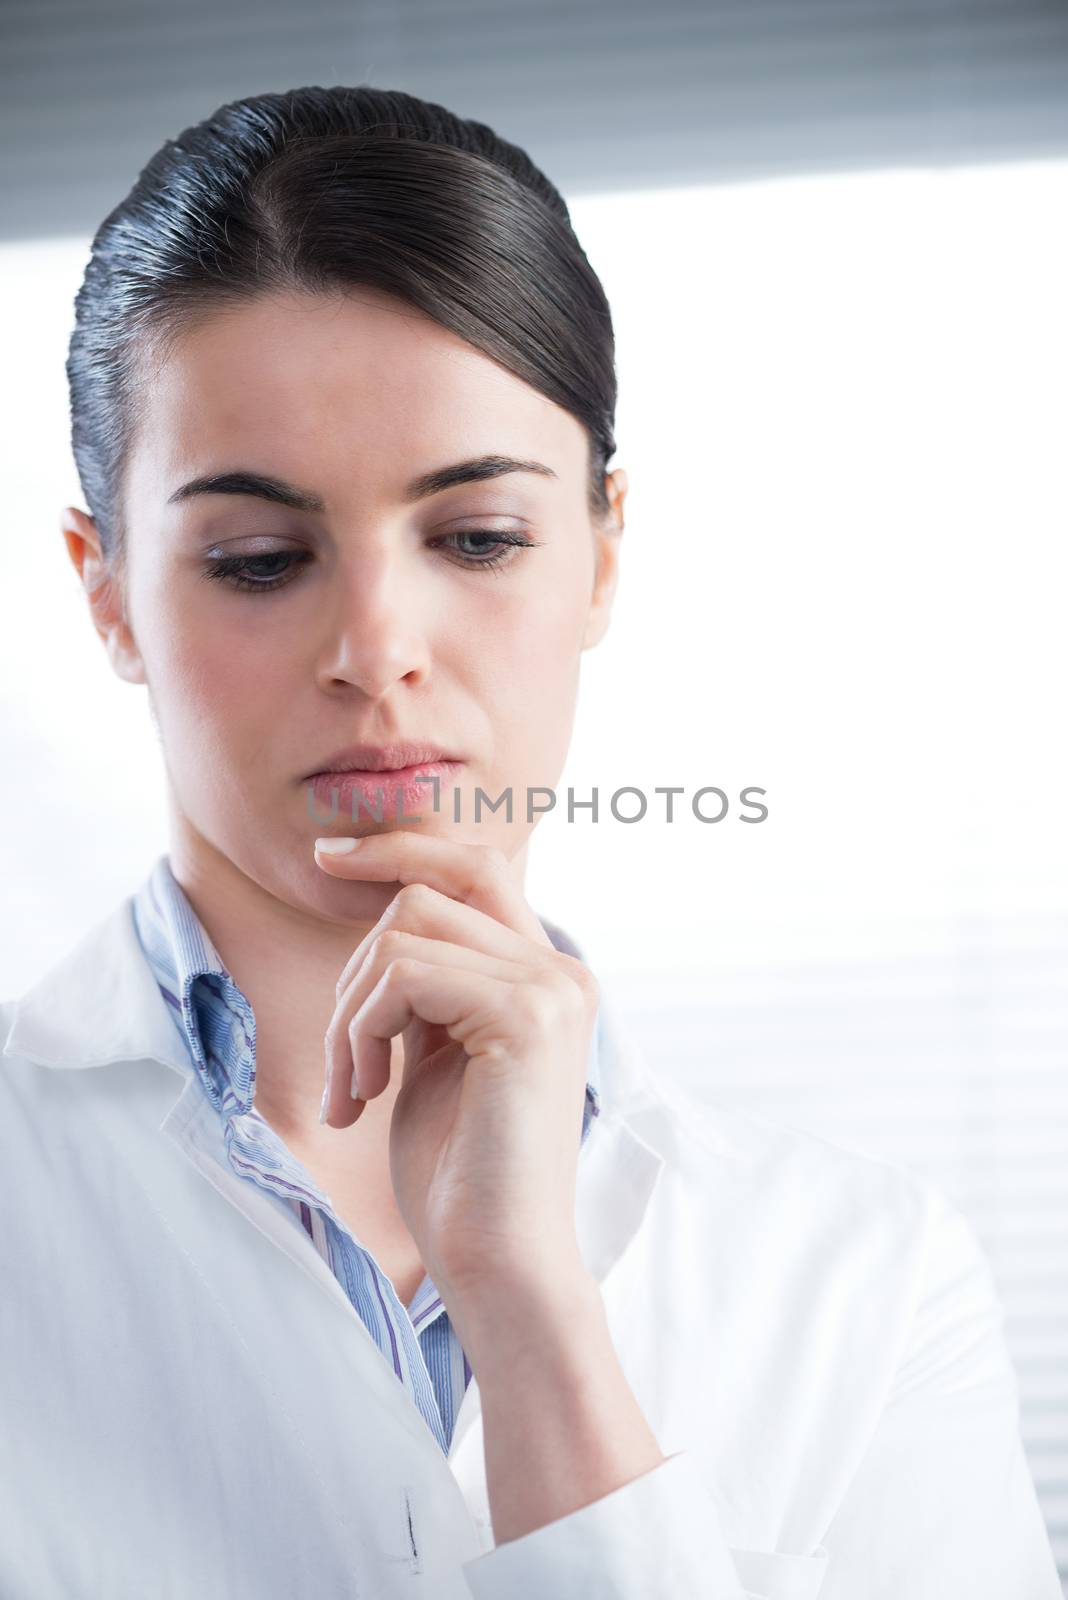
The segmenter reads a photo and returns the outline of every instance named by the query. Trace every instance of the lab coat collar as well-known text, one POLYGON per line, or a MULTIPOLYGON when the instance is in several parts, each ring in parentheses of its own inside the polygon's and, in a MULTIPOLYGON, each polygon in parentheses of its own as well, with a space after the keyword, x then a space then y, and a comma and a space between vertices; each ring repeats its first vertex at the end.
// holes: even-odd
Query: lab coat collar
MULTIPOLYGON (((155 1062, 171 1068, 185 1080, 194 1077, 194 1067, 140 944, 133 916, 133 896, 128 896, 85 933, 68 953, 16 1001, 2 1055, 19 1055, 47 1068, 82 1069, 120 1061, 155 1062)), ((602 994, 602 1110, 579 1159, 576 1193, 576 1227, 584 1263, 600 1284, 640 1228, 665 1159, 641 1137, 627 1113, 650 1102, 645 1063, 630 1040, 622 1034, 602 994)), ((160 1130, 181 1141, 188 1117, 167 1115, 160 1130)), ((182 1105, 188 1107, 192 1090, 183 1082, 182 1105)))
POLYGON ((19 1054, 47 1067, 77 1069, 100 1066, 122 1060, 154 1060, 173 1068, 185 1077, 193 1074, 193 1065, 142 950, 133 919, 133 896, 129 896, 86 932, 64 956, 15 1002, 14 1016, 2 1054, 19 1054))

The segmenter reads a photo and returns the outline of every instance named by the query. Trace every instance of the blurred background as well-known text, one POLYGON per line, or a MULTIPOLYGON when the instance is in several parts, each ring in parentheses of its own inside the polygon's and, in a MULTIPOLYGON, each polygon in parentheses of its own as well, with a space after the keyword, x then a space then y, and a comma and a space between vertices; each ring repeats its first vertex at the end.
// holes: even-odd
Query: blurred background
POLYGON ((0 323, 8 377, 0 389, 4 483, 0 722, 5 773, 0 864, 6 899, 0 992, 16 996, 142 878, 167 844, 162 766, 144 696, 110 671, 58 530, 61 507, 84 504, 70 452, 63 362, 91 234, 161 143, 230 98, 309 83, 400 87, 482 120, 524 147, 559 187, 615 311, 621 391, 615 461, 630 477, 620 590, 609 636, 584 658, 582 697, 558 812, 542 821, 531 850, 528 898, 571 933, 658 1071, 735 1105, 916 1168, 940 1183, 972 1218, 998 1280, 1020 1383, 1023 1436, 1061 1570, 1068 1580, 1068 770, 1065 757, 1068 285, 1068 7, 1017 0, 661 4, 421 0, 232 4, 5 0, 0 105, 0 323), (722 787, 731 805, 721 823, 696 821, 688 800, 702 786, 722 787), (641 821, 617 821, 608 802, 624 786, 649 800, 641 821), (768 820, 742 824, 737 796, 760 786, 768 820), (568 786, 601 810, 563 814, 568 786), (671 824, 657 787, 684 789, 671 824))

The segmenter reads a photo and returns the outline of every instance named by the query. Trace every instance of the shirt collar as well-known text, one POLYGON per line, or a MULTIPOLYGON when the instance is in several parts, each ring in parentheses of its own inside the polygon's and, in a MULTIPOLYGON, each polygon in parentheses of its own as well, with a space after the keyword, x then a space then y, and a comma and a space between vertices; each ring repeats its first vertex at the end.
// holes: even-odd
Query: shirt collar
POLYGON ((132 913, 140 945, 214 1108, 244 1114, 252 1107, 255 1088, 255 1020, 250 1002, 228 972, 216 948, 173 873, 168 855, 162 854, 132 899, 132 913))
MULTIPOLYGON (((143 952, 211 1102, 220 1113, 244 1114, 252 1108, 255 1089, 255 1021, 252 1006, 229 972, 175 876, 166 853, 161 855, 132 899, 134 923, 143 952)), ((601 1015, 599 1007, 589 1046, 582 1138, 584 1143, 592 1122, 601 1111, 601 1015)), ((563 929, 541 917, 543 927, 556 949, 581 958, 579 949, 563 929)))

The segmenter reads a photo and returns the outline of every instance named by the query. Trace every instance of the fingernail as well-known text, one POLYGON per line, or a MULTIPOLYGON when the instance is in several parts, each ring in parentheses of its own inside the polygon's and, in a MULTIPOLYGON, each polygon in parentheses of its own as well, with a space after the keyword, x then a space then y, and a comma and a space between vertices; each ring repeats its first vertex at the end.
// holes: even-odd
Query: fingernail
POLYGON ((319 1115, 319 1121, 321 1124, 325 1122, 326 1112, 329 1094, 329 1080, 324 1088, 319 1115))
POLYGON ((316 839, 315 847, 318 852, 326 854, 336 854, 347 853, 354 849, 359 841, 351 837, 342 837, 329 836, 316 839))
POLYGON ((352 1074, 350 1086, 350 1094, 351 1098, 355 1099, 359 1098, 359 1088, 357 1072, 354 1067, 352 1074))

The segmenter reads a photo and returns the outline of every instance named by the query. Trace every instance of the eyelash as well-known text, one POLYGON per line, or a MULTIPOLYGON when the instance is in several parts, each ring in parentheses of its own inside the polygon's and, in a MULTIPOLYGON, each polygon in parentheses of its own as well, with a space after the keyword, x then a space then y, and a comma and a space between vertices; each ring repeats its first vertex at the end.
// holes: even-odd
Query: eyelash
MULTIPOLYGON (((293 566, 288 567, 284 573, 272 579, 257 581, 248 576, 249 569, 259 562, 276 560, 281 557, 291 558, 299 568, 312 558, 306 551, 278 551, 257 555, 234 556, 219 558, 205 568, 205 576, 241 590, 267 592, 279 588, 292 580, 293 566)), ((489 540, 495 544, 532 549, 537 543, 518 534, 493 532, 489 530, 459 530, 432 543, 434 549, 451 539, 480 538, 489 540)), ((468 556, 460 556, 460 564, 471 570, 498 568, 516 558, 501 551, 479 560, 468 556)))

